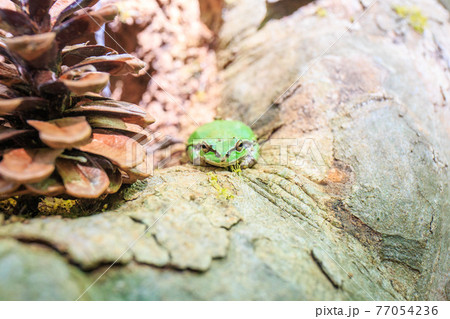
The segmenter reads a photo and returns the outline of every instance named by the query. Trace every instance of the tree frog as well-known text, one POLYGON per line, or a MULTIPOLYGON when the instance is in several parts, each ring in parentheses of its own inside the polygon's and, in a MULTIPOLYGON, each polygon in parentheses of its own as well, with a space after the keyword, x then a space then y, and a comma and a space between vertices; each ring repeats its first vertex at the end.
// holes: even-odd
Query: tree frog
POLYGON ((215 121, 202 125, 195 131, 191 135, 188 140, 187 150, 189 158, 194 165, 208 166, 209 165, 226 168, 238 165, 242 168, 252 167, 256 162, 259 156, 260 147, 257 142, 257 138, 251 128, 239 121, 215 120, 215 121))

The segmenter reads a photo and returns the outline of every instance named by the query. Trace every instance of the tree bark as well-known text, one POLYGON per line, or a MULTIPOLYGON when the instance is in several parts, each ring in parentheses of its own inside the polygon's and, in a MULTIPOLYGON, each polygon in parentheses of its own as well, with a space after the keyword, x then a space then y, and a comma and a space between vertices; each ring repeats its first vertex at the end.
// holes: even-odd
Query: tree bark
POLYGON ((0 227, 0 299, 77 299, 173 300, 444 300, 449 298, 448 234, 450 201, 448 162, 450 154, 450 28, 448 11, 436 0, 411 0, 428 19, 423 33, 416 31, 408 18, 401 18, 392 7, 400 1, 319 1, 306 5, 287 15, 260 25, 266 15, 265 0, 229 1, 220 31, 217 54, 223 82, 222 102, 218 112, 222 117, 242 120, 252 126, 263 141, 262 158, 255 167, 239 173, 184 165, 156 171, 154 176, 121 192, 119 202, 109 211, 92 216, 74 219, 50 217, 6 224, 0 227))

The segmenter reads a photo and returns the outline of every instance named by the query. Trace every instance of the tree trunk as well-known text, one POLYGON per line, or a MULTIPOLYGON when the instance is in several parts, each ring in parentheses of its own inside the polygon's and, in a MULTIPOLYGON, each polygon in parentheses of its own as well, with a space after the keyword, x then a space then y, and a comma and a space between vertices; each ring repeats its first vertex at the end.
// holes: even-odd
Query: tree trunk
POLYGON ((449 212, 448 159, 450 155, 450 28, 448 11, 436 0, 410 0, 403 9, 416 5, 415 14, 429 18, 419 26, 393 7, 402 1, 317 1, 263 22, 266 15, 265 0, 228 1, 218 39, 218 60, 223 87, 218 113, 224 118, 239 119, 251 125, 263 141, 262 156, 257 165, 240 173, 184 165, 156 171, 153 177, 122 191, 114 209, 92 216, 73 219, 50 217, 5 224, 0 227, 0 299, 72 299, 179 300, 190 299, 237 300, 444 300, 449 298, 449 212))

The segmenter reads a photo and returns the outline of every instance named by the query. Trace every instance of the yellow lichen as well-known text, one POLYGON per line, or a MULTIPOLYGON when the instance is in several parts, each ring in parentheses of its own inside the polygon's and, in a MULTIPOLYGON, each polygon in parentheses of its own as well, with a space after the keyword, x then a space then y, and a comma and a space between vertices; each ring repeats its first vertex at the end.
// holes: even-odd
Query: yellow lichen
POLYGON ((416 6, 393 6, 394 11, 401 17, 408 20, 409 25, 416 31, 420 33, 423 33, 428 21, 427 17, 423 15, 420 9, 416 6))
POLYGON ((319 7, 318 9, 317 7, 316 14, 316 15, 320 17, 324 17, 327 16, 328 13, 327 10, 321 7, 319 7))
POLYGON ((220 198, 223 198, 227 200, 234 198, 234 195, 227 189, 223 187, 219 184, 217 175, 212 172, 208 172, 210 173, 207 173, 208 179, 211 186, 214 187, 218 194, 219 199, 220 198))
POLYGON ((17 202, 16 198, 10 198, 0 201, 0 210, 3 212, 12 213, 17 204, 17 202))
POLYGON ((63 199, 59 198, 49 197, 44 197, 40 202, 38 206, 39 212, 45 215, 67 215, 71 214, 72 208, 77 204, 77 200, 68 199, 68 200, 63 199))

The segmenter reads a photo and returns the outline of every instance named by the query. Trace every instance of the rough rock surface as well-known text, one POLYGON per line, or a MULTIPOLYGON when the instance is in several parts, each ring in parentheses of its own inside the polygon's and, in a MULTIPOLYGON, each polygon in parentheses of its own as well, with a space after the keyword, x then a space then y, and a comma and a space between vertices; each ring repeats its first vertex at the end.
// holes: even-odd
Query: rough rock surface
POLYGON ((219 62, 224 84, 220 114, 248 122, 265 140, 261 160, 254 168, 243 170, 241 174, 186 165, 158 171, 148 180, 122 192, 122 203, 109 212, 76 219, 50 217, 0 225, 0 297, 4 299, 27 299, 184 300, 188 299, 365 300, 445 300, 449 277, 449 222, 450 202, 448 163, 450 156, 450 64, 449 13, 435 0, 405 1, 405 5, 416 4, 429 19, 423 35, 417 32, 391 8, 395 1, 382 1, 370 7, 370 1, 316 1, 282 18, 270 20, 258 30, 265 15, 265 0, 228 1, 219 38, 219 62), (233 196, 223 197, 212 180, 213 176, 233 196))

